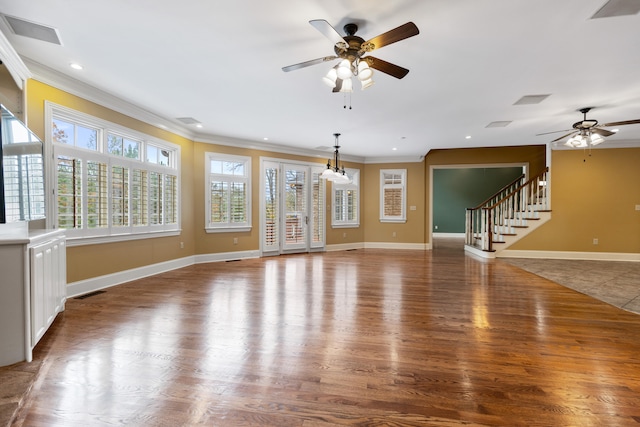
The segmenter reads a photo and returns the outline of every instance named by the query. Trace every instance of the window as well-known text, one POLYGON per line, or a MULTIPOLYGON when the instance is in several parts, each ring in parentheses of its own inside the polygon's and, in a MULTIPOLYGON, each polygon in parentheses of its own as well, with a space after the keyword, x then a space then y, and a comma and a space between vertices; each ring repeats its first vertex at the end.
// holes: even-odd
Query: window
POLYGON ((351 181, 349 184, 337 184, 334 182, 332 188, 333 199, 332 222, 332 227, 336 228, 359 227, 359 170, 345 170, 351 181))
POLYGON ((178 196, 179 156, 179 147, 103 120, 56 105, 47 102, 46 113, 54 159, 55 193, 51 215, 57 227, 65 229, 70 242, 77 239, 92 239, 88 242, 123 240, 139 237, 148 237, 150 233, 157 235, 173 234, 179 231, 179 200, 178 196))
POLYGON ((380 170, 380 222, 406 222, 406 169, 400 169, 396 170, 380 170))
POLYGON ((206 191, 206 227, 207 232, 247 231, 251 229, 251 196, 250 192, 251 174, 251 157, 227 155, 216 153, 206 153, 205 158, 206 181, 205 185, 206 191))

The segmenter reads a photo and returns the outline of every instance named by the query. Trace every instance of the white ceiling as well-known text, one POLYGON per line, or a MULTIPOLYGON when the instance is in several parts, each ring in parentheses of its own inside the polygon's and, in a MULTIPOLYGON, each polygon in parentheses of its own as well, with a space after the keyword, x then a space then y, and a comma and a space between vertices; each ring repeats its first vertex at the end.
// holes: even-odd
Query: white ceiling
MULTIPOLYGON (((0 29, 37 78, 40 64, 111 94, 182 127, 176 118, 193 117, 203 123, 203 128, 187 127, 195 139, 210 141, 227 137, 257 144, 265 142, 310 150, 334 145, 333 133, 340 132, 341 154, 369 160, 379 158, 417 159, 432 149, 443 148, 544 144, 561 134, 535 136, 539 133, 567 129, 580 118, 579 107, 597 107, 587 116, 603 122, 640 119, 640 14, 590 19, 604 4, 606 0, 406 0, 400 1, 338 0, 287 1, 123 0, 0 0, 0 13, 57 29, 62 46, 14 34, 2 19, 0 29), (320 81, 333 61, 286 73, 281 67, 333 54, 332 43, 307 22, 313 19, 325 19, 343 34, 343 24, 354 21, 361 26, 357 34, 366 40, 412 20, 421 34, 372 52, 377 57, 411 70, 402 81, 376 71, 374 87, 362 92, 357 86, 351 97, 352 110, 344 109, 344 95, 334 93, 320 81), (513 105, 524 95, 551 94, 538 105, 513 105), (486 128, 492 121, 513 121, 506 127, 486 128), (82 64, 85 70, 75 71, 68 66, 72 61, 82 64)), ((640 140, 640 124, 621 127, 619 133, 607 139, 610 146, 640 140)), ((637 5, 640 0, 614 0, 618 3, 637 5)))

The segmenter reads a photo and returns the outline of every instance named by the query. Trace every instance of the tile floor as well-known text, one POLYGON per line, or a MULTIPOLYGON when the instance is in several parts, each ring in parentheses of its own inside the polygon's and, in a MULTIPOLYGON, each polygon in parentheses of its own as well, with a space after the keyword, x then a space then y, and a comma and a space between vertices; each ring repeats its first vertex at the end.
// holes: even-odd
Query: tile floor
POLYGON ((498 262, 505 262, 572 289, 628 311, 640 314, 640 262, 606 261, 568 260, 547 259, 501 258, 498 262))

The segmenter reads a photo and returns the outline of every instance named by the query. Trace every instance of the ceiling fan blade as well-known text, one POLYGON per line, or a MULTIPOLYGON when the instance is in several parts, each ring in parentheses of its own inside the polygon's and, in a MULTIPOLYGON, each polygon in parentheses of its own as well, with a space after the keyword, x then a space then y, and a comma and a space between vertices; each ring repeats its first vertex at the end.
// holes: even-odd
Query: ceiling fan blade
POLYGON ((613 132, 603 129, 597 128, 599 127, 595 127, 591 129, 591 132, 595 133, 602 136, 607 137, 615 134, 615 132, 613 132))
POLYGON ((371 56, 364 57, 370 67, 387 74, 399 79, 401 79, 406 76, 409 72, 409 70, 405 68, 399 66, 371 56))
POLYGON ((535 136, 541 136, 555 133, 564 132, 572 132, 575 130, 571 129, 566 129, 568 130, 561 130, 548 132, 536 134, 535 136))
POLYGON ((319 58, 299 63, 287 66, 282 68, 283 72, 287 72, 314 65, 333 60, 338 58, 335 56, 327 56, 325 57, 319 58))
POLYGON ((577 131, 573 131, 571 132, 551 141, 553 143, 572 135, 578 133, 577 131))
POLYGON ((377 36, 371 39, 366 42, 372 44, 372 49, 378 49, 385 46, 405 39, 419 34, 419 30, 413 22, 409 22, 396 28, 384 33, 377 36))
POLYGON ((343 43, 344 45, 348 45, 344 39, 326 20, 318 19, 309 21, 309 23, 327 38, 335 45, 339 43, 343 43))
POLYGON ((637 119, 635 120, 621 121, 617 122, 613 122, 601 125, 602 126, 607 126, 605 127, 613 126, 617 126, 633 124, 640 124, 640 119, 637 119))

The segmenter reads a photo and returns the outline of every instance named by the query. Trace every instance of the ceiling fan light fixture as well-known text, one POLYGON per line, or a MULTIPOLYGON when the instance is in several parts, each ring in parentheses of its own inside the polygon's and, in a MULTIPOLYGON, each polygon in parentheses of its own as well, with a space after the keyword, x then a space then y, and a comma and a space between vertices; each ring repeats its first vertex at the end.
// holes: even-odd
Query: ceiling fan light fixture
POLYGON ((342 81, 342 85, 339 92, 347 93, 351 93, 353 90, 353 84, 351 79, 350 78, 346 78, 348 79, 342 81))
POLYGON ((337 72, 335 68, 331 68, 327 74, 322 79, 325 84, 333 89, 336 85, 337 75, 337 72))
POLYGON ((369 80, 372 78, 373 72, 366 61, 363 60, 358 63, 358 73, 357 75, 359 80, 365 82, 363 81, 369 80))
POLYGON ((340 63, 337 68, 337 77, 343 80, 345 80, 351 78, 353 74, 351 68, 351 64, 348 59, 343 59, 340 63))
POLYGON ((603 142, 604 142, 604 138, 597 134, 593 134, 590 136, 589 145, 594 146, 595 146, 603 142))
POLYGON ((361 90, 364 90, 370 87, 374 84, 374 82, 372 78, 369 78, 369 79, 362 81, 361 82, 361 90))

